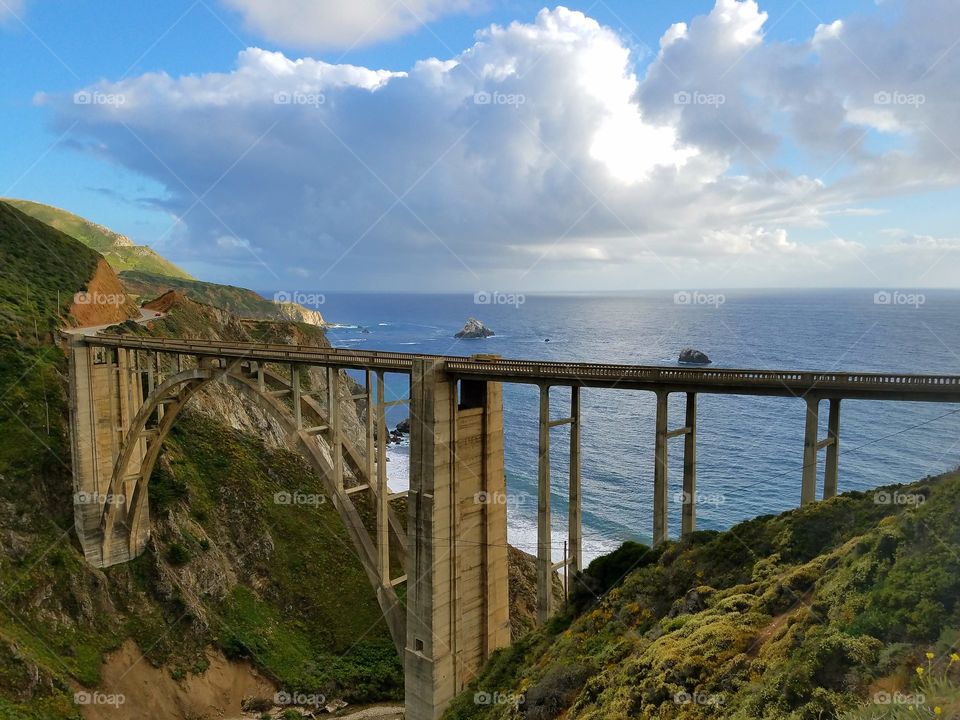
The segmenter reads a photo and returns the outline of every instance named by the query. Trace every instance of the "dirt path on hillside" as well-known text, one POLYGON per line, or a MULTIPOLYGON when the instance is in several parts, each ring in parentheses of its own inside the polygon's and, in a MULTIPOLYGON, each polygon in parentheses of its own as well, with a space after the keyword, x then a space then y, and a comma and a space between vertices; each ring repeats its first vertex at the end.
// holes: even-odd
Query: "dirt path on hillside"
MULTIPOLYGON (((394 705, 385 705, 383 706, 373 706, 355 711, 346 711, 346 714, 330 715, 320 715, 319 717, 324 718, 328 717, 332 720, 404 720, 404 711, 403 707, 394 705)), ((258 715, 252 714, 248 714, 242 716, 227 718, 223 720, 252 720, 258 715)))
POLYGON ((403 708, 399 706, 378 706, 364 709, 353 713, 349 713, 338 717, 337 720, 370 720, 374 719, 381 720, 404 720, 403 708))

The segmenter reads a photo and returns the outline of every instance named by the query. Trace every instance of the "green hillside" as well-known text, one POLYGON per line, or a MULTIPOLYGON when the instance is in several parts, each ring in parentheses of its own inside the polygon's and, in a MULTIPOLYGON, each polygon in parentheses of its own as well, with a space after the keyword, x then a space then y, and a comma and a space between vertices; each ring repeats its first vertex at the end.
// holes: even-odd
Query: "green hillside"
POLYGON ((135 270, 165 276, 189 279, 190 275, 167 260, 148 247, 134 244, 129 239, 109 229, 64 210, 51 206, 26 200, 9 199, 4 201, 33 217, 63 232, 103 255, 116 271, 135 270))
POLYGON ((592 564, 581 581, 570 612, 493 658, 479 678, 445 715, 445 719, 499 718, 611 720, 670 718, 792 719, 960 718, 960 524, 960 474, 954 474, 888 490, 887 497, 910 497, 913 503, 876 503, 874 492, 852 493, 777 516, 754 519, 723 533, 703 532, 654 550, 632 543, 592 564))
POLYGON ((194 301, 225 309, 240 317, 262 319, 280 319, 280 311, 277 304, 264 298, 254 291, 244 288, 183 278, 176 278, 140 271, 125 271, 120 274, 122 282, 129 292, 145 300, 156 298, 169 290, 178 290, 194 301))
POLYGON ((20 483, 34 477, 22 463, 24 448, 42 449, 41 442, 50 447, 49 452, 40 452, 30 465, 42 460, 56 469, 59 458, 69 457, 69 449, 55 425, 64 400, 59 373, 63 370, 62 354, 53 343, 54 334, 66 315, 76 292, 83 290, 96 268, 100 256, 71 238, 0 201, 0 438, 0 496, 21 497, 20 483), (47 416, 52 417, 54 424, 48 433, 47 416))

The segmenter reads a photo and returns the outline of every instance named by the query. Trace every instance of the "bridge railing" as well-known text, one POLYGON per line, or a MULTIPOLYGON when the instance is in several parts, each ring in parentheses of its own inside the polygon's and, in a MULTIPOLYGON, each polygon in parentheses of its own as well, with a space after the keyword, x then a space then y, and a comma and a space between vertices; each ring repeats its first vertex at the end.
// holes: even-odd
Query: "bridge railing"
POLYGON ((376 366, 391 365, 402 371, 409 371, 414 359, 423 358, 445 359, 446 357, 382 351, 363 351, 302 345, 259 342, 186 340, 163 338, 147 338, 127 336, 96 335, 85 339, 89 345, 158 351, 176 354, 240 357, 280 362, 301 362, 346 364, 355 363, 360 366, 376 366))
POLYGON ((293 362, 337 365, 342 367, 373 368, 395 372, 410 372, 414 359, 428 359, 443 362, 447 371, 454 375, 466 376, 475 375, 489 378, 537 383, 555 381, 560 384, 573 384, 592 381, 613 386, 635 384, 776 389, 803 390, 874 390, 894 392, 960 394, 960 376, 880 373, 844 373, 840 372, 668 367, 620 364, 577 363, 504 359, 496 357, 466 357, 330 348, 290 344, 259 342, 189 340, 124 336, 98 335, 84 339, 91 345, 157 351, 180 354, 249 358, 269 362, 293 362))
POLYGON ((833 373, 829 372, 690 368, 677 368, 649 366, 504 360, 474 361, 469 359, 447 358, 446 367, 449 372, 462 375, 477 374, 488 376, 528 377, 532 380, 551 379, 581 381, 619 381, 625 383, 723 385, 770 387, 886 389, 901 389, 913 391, 955 389, 960 391, 960 376, 869 373, 833 373))

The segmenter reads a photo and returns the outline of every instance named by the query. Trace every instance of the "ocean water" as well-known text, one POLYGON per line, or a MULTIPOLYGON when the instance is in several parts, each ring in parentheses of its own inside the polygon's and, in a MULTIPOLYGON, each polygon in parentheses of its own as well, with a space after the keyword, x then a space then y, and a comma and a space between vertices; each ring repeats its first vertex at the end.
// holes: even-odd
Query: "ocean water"
MULTIPOLYGON (((718 367, 936 373, 960 373, 960 292, 931 290, 916 298, 896 294, 889 303, 875 302, 874 290, 823 291, 717 291, 716 297, 690 296, 679 304, 671 291, 627 295, 528 295, 522 298, 496 296, 491 303, 477 303, 473 295, 327 294, 321 309, 328 321, 340 324, 327 334, 334 346, 434 354, 495 353, 508 358, 674 365, 680 349, 690 345, 706 352, 718 367), (477 317, 497 333, 486 340, 457 340, 452 337, 468 317, 477 317)), ((798 399, 700 395, 698 422, 698 528, 722 530, 746 518, 793 508, 799 503, 805 404, 798 399)), ((655 397, 647 391, 582 390, 582 460, 584 547, 588 559, 608 551, 629 538, 648 542, 651 534, 655 397)), ((960 465, 960 405, 846 400, 842 405, 840 490, 865 489, 888 483, 910 481, 960 465)), ((509 541, 527 551, 535 551, 538 393, 534 386, 504 385, 509 541)), ((567 515, 567 433, 563 427, 552 430, 554 556, 562 557, 567 515)), ((679 534, 682 439, 670 441, 670 533, 679 534)), ((409 456, 406 446, 391 446, 389 477, 394 490, 407 487, 409 456)), ((570 391, 555 387, 552 396, 552 417, 566 417, 570 391)), ((386 377, 390 400, 408 396, 408 379, 399 375, 386 377)), ((670 427, 682 425, 684 397, 676 394, 670 402, 670 427)), ((390 408, 390 426, 407 416, 405 407, 390 408)), ((821 436, 825 435, 826 403, 821 406, 821 436)), ((819 482, 822 486, 823 456, 821 452, 819 482)))

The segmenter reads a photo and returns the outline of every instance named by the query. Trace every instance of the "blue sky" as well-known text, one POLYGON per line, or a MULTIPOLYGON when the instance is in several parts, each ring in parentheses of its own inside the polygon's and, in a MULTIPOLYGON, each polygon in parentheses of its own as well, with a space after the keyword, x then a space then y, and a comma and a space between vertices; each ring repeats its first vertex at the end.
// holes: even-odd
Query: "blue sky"
MULTIPOLYGON (((267 287, 299 284, 355 289, 360 268, 369 268, 369 288, 445 290, 499 285, 524 290, 770 285, 957 285, 956 179, 960 173, 955 117, 960 25, 950 26, 955 3, 918 0, 908 14, 899 2, 805 0, 565 3, 571 13, 525 0, 419 0, 412 5, 425 22, 353 44, 334 3, 317 0, 310 20, 325 31, 315 37, 286 18, 270 18, 271 3, 252 0, 146 3, 94 1, 0 0, 0 100, 8 143, 0 145, 0 195, 33 199, 69 209, 151 245, 203 278, 267 287), (285 89, 313 88, 325 105, 292 118, 288 107, 262 107, 249 100, 258 82, 274 98, 274 78, 240 72, 238 55, 251 47, 322 63, 285 89), (457 69, 387 79, 321 77, 323 64, 408 72, 425 59, 456 60, 457 69), (513 115, 471 108, 476 91, 497 93, 497 87, 525 99, 513 115), (130 98, 115 114, 67 101, 79 91, 100 89, 130 98), (716 121, 705 108, 677 107, 677 94, 717 91, 725 98, 716 121), (242 107, 200 106, 232 80, 244 83, 242 107), (295 211, 276 203, 246 212, 291 175, 305 178, 285 191, 295 211), (567 73, 583 73, 567 84, 603 88, 585 109, 563 91, 567 73), (878 91, 923 96, 923 100, 876 107, 878 91), (691 30, 661 53, 662 38, 679 22, 691 30), (555 223, 549 205, 561 197, 571 216, 555 223), (202 80, 208 95, 191 97, 191 77, 202 80), (442 104, 445 114, 422 116, 427 101, 442 104), (670 216, 630 211, 671 205, 670 216), (898 47, 878 53, 885 31, 898 47), (197 122, 222 127, 222 133, 198 131, 197 122), (460 191, 453 201, 442 194, 453 182, 460 191), (264 154, 274 141, 282 163, 264 154), (300 140, 305 164, 295 168, 300 140), (516 189, 498 201, 499 187, 516 189), (491 217, 488 235, 476 229, 491 217), (492 25, 502 32, 477 36, 492 25), (430 98, 438 83, 444 98, 430 98)), ((251 62, 261 69, 279 66, 264 52, 251 62)))

